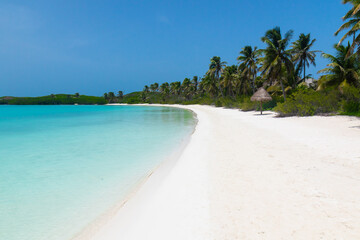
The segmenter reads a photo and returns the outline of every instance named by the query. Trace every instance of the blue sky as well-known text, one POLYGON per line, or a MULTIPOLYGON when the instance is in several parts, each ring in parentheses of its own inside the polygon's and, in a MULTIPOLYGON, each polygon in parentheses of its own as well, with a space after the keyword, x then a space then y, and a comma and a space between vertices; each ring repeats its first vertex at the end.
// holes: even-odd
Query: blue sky
MULTIPOLYGON (((212 0, 184 1, 166 1, 78 0, 69 1, 43 0, 22 1, 18 0, 0 0, 0 96, 8 95, 17 96, 36 96, 54 93, 76 93, 95 95, 101 95, 105 92, 122 90, 126 93, 142 89, 144 85, 154 82, 181 81, 186 77, 197 75, 202 76, 208 68, 209 60, 212 56, 219 56, 230 64, 235 64, 239 51, 246 45, 255 45, 261 48, 263 45, 260 39, 268 29, 279 25, 283 32, 294 29, 294 41, 301 32, 310 33, 317 40, 315 49, 333 54, 332 46, 339 40, 333 34, 342 23, 341 18, 349 7, 342 4, 340 0, 251 0, 216 1, 212 0)), ((317 60, 317 67, 310 69, 309 73, 316 74, 317 70, 323 68, 327 62, 319 56, 317 60)))

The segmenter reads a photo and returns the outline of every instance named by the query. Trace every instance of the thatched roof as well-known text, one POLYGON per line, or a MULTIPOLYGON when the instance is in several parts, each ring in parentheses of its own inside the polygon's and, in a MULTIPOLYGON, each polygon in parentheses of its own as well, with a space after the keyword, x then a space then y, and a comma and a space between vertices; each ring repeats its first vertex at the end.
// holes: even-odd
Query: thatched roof
POLYGON ((272 99, 272 98, 266 90, 262 87, 251 97, 251 101, 259 101, 264 102, 273 100, 272 99))

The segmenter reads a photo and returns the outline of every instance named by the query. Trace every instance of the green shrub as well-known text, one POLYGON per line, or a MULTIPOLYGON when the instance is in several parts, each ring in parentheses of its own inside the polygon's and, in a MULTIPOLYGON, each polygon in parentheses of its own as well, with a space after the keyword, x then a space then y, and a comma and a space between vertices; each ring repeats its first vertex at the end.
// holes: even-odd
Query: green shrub
POLYGON ((347 101, 343 101, 342 104, 342 109, 344 114, 351 113, 356 113, 360 112, 360 104, 359 102, 347 101))
POLYGON ((222 107, 223 105, 222 106, 222 101, 219 99, 218 98, 215 102, 215 106, 218 107, 222 107))
POLYGON ((259 107, 259 103, 257 102, 252 102, 249 97, 245 97, 247 98, 243 98, 240 104, 240 106, 241 110, 246 111, 250 111, 257 110, 259 107))
POLYGON ((235 106, 236 100, 229 97, 224 97, 226 98, 222 98, 218 100, 220 101, 222 106, 226 108, 233 108, 235 106))
POLYGON ((354 115, 360 114, 360 89, 350 86, 347 86, 343 88, 343 96, 344 100, 342 102, 342 110, 343 114, 354 115))
POLYGON ((329 92, 318 92, 311 89, 304 90, 302 89, 290 95, 284 103, 279 103, 274 109, 281 116, 310 116, 318 114, 338 112, 339 108, 339 99, 338 95, 335 91, 329 92))
POLYGON ((278 103, 283 102, 283 98, 281 97, 273 97, 273 100, 272 100, 268 102, 263 103, 263 110, 270 110, 274 109, 277 105, 278 103))

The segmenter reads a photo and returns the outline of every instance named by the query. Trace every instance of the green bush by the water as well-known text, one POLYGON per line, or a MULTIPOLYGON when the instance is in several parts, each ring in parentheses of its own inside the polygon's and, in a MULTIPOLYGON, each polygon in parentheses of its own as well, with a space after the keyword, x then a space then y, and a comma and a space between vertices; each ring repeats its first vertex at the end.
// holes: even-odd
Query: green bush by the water
POLYGON ((335 113, 339 111, 340 106, 338 93, 335 91, 326 92, 324 91, 317 91, 310 89, 301 89, 289 96, 284 103, 279 103, 274 109, 281 116, 310 116, 318 114, 335 113))

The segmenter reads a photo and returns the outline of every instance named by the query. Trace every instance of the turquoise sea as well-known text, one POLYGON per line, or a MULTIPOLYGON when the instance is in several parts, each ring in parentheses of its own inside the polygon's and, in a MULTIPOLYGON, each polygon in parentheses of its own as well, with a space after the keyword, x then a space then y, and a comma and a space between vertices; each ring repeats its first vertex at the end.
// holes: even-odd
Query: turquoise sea
POLYGON ((68 240, 109 209, 124 198, 127 193, 187 139, 193 130, 196 120, 190 111, 173 108, 140 106, 0 106, 0 239, 9 240, 68 240))

